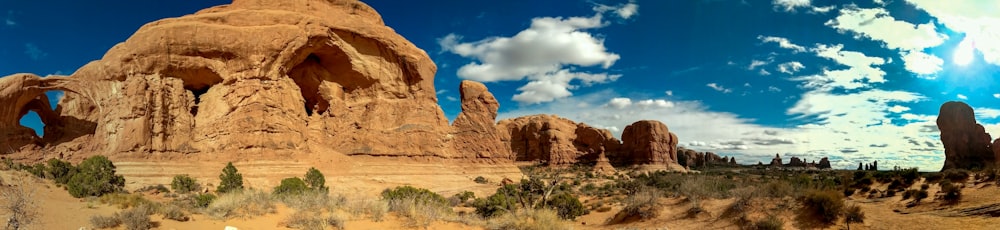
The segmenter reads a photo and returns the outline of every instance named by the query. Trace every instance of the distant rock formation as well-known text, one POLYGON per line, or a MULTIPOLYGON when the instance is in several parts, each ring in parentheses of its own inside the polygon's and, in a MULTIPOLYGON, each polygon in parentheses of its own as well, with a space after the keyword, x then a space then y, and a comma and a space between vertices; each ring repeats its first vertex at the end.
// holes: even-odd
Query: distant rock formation
POLYGON ((772 160, 769 165, 771 167, 782 167, 784 166, 782 162, 782 160, 779 154, 776 154, 776 155, 772 160))
POLYGON ((666 125, 658 121, 648 120, 641 120, 633 123, 625 128, 622 134, 623 145, 620 151, 615 158, 619 160, 628 161, 632 164, 664 164, 677 162, 677 148, 678 140, 677 136, 669 131, 666 125))
POLYGON ((951 101, 943 104, 940 109, 938 117, 936 121, 940 133, 940 137, 945 149, 945 160, 942 170, 957 168, 964 169, 984 168, 994 166, 999 152, 995 153, 991 146, 991 138, 989 134, 985 132, 984 127, 976 122, 973 109, 968 105, 962 102, 955 101, 951 101))
POLYGON ((700 168, 708 166, 738 166, 735 157, 728 157, 730 156, 721 157, 712 152, 698 152, 694 150, 678 147, 678 163, 682 166, 690 168, 700 168))
POLYGON ((819 169, 831 169, 832 167, 828 158, 827 157, 823 157, 816 166, 819 169))
MULTIPOLYGON (((566 165, 581 162, 596 162, 601 153, 617 151, 620 145, 618 140, 612 136, 610 132, 606 130, 594 128, 582 123, 577 123, 568 119, 552 115, 534 115, 502 120, 497 125, 507 132, 503 142, 508 143, 517 161, 542 161, 552 165, 566 165)), ((614 162, 613 155, 607 154, 610 159, 614 162)))
POLYGON ((791 157, 789 162, 787 166, 790 167, 805 167, 807 166, 805 162, 799 158, 797 157, 791 157))

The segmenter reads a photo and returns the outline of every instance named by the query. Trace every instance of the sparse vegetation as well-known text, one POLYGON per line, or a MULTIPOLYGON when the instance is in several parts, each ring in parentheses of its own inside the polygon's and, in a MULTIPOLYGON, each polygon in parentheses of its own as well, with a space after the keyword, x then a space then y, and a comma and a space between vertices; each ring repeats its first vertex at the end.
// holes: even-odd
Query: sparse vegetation
POLYGON ((848 229, 849 230, 850 228, 850 224, 853 223, 863 223, 864 221, 865 215, 861 209, 860 206, 854 205, 850 205, 852 206, 849 206, 845 209, 844 218, 845 223, 848 229))
POLYGON ((485 178, 482 176, 477 176, 474 180, 474 182, 481 184, 486 184, 490 182, 485 178))
POLYGON ((73 197, 80 198, 90 196, 100 196, 104 194, 122 191, 124 186, 125 181, 123 177, 116 174, 116 168, 113 163, 104 156, 99 155, 85 159, 79 166, 79 172, 74 174, 67 183, 68 191, 73 197))
POLYGON ((957 186, 954 184, 947 181, 943 181, 940 183, 941 191, 942 195, 941 196, 942 200, 946 203, 951 204, 957 203, 961 198, 962 194, 961 193, 961 187, 957 186))
POLYGON ((37 210, 38 205, 34 199, 33 192, 26 189, 27 184, 21 179, 16 179, 12 187, 0 187, 0 198, 2 198, 2 210, 6 219, 6 229, 19 229, 26 228, 34 224, 39 214, 37 210))
POLYGON ((242 174, 240 174, 235 166, 229 161, 222 171, 222 174, 220 174, 220 183, 215 192, 222 193, 226 193, 243 189, 243 179, 242 174))
POLYGON ((171 184, 171 189, 178 193, 184 194, 201 190, 201 186, 197 182, 195 179, 186 174, 181 175, 177 175, 173 177, 171 184))
POLYGON ((121 225, 122 221, 117 214, 111 216, 95 215, 90 218, 90 222, 94 228, 103 229, 115 228, 121 225))
POLYGON ((834 191, 826 190, 813 190, 805 193, 803 197, 799 199, 804 207, 801 213, 806 221, 815 221, 815 223, 823 226, 827 226, 834 223, 843 213, 844 204, 842 194, 834 191))
POLYGON ((766 218, 758 220, 759 221, 754 222, 751 229, 756 230, 782 230, 784 227, 784 221, 774 215, 768 215, 766 218))
POLYGON ((221 195, 208 205, 206 212, 209 215, 219 219, 238 218, 244 218, 253 217, 275 212, 275 206, 269 194, 256 190, 236 190, 221 195))
POLYGON ((326 180, 324 175, 318 170, 312 167, 307 171, 304 177, 304 181, 310 189, 317 191, 326 192, 330 189, 325 185, 326 180))
POLYGON ((395 212, 401 215, 409 218, 411 226, 426 227, 431 223, 439 219, 450 212, 447 199, 440 195, 425 189, 408 186, 403 186, 392 189, 387 189, 382 192, 382 199, 388 202, 389 211, 395 212))
POLYGON ((290 178, 286 178, 281 181, 279 186, 275 187, 272 194, 279 196, 300 195, 309 189, 308 185, 302 180, 296 177, 292 177, 290 178))

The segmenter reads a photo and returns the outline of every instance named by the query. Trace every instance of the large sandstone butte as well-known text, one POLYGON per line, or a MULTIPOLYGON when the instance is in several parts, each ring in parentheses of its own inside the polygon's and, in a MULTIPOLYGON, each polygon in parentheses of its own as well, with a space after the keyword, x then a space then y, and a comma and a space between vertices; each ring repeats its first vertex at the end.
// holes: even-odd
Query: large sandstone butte
POLYGON ((994 153, 996 146, 991 146, 991 137, 985 130, 983 126, 977 123, 973 109, 968 105, 962 102, 955 101, 951 101, 943 104, 940 109, 936 122, 940 132, 940 138, 945 148, 945 160, 942 170, 953 169, 957 168, 962 169, 986 168, 987 167, 995 166, 998 152, 994 153))
POLYGON ((552 165, 566 165, 580 163, 603 163, 602 155, 606 156, 606 160, 615 165, 641 165, 651 169, 684 170, 677 162, 677 136, 669 131, 665 125, 657 121, 638 121, 627 127, 622 135, 622 142, 612 136, 610 131, 596 128, 553 115, 535 115, 503 120, 497 125, 509 134, 505 139, 513 152, 517 161, 540 161, 552 165))
POLYGON ((68 77, 40 77, 24 74, 2 78, 3 100, 17 102, 3 104, 0 126, 3 130, 1 151, 12 152, 25 147, 48 147, 49 152, 71 154, 83 152, 139 157, 148 153, 209 153, 257 150, 322 153, 337 152, 349 155, 392 156, 424 156, 440 158, 510 160, 493 124, 498 105, 482 84, 462 83, 463 112, 452 129, 437 102, 433 81, 436 67, 426 53, 387 27, 374 9, 358 1, 291 0, 287 1, 235 0, 232 4, 214 7, 181 17, 159 20, 143 26, 124 42, 113 47, 101 59, 87 64, 68 77), (28 110, 39 112, 46 124, 45 138, 33 139, 33 133, 18 124, 18 119, 28 110), (68 92, 55 110, 48 109, 45 90, 64 90, 68 92))

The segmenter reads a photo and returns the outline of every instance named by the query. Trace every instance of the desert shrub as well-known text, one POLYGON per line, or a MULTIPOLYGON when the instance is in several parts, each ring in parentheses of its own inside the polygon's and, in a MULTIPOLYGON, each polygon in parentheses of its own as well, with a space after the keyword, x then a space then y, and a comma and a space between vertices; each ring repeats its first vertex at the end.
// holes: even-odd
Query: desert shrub
POLYGON ((489 181, 485 178, 482 176, 477 176, 474 180, 475 183, 484 184, 488 183, 489 181))
POLYGON ((778 180, 774 181, 771 181, 764 185, 761 192, 764 196, 772 198, 780 198, 793 195, 794 194, 794 190, 790 184, 785 181, 778 180))
POLYGON ((578 198, 568 193, 562 192, 549 198, 547 205, 555 209, 560 218, 570 220, 574 219, 579 216, 587 214, 589 212, 583 205, 578 198))
POLYGON ((914 202, 919 202, 923 199, 928 197, 928 194, 926 190, 908 189, 910 190, 906 190, 903 194, 903 200, 910 199, 910 198, 914 199, 914 202))
POLYGON ((124 209, 146 205, 151 206, 155 204, 151 201, 150 201, 140 194, 110 193, 112 194, 105 194, 98 198, 101 203, 110 205, 115 206, 121 209, 124 209))
POLYGON ((766 218, 755 221, 751 227, 751 229, 756 230, 782 230, 784 226, 784 221, 774 215, 768 215, 766 218))
POLYGON ((0 210, 6 218, 6 227, 9 229, 16 229, 27 228, 33 224, 39 215, 38 210, 38 205, 34 197, 34 192, 26 189, 27 183, 20 178, 15 178, 9 187, 0 187, 0 210))
POLYGON ((140 206, 119 213, 119 218, 127 230, 145 230, 153 228, 150 218, 152 211, 149 206, 140 206))
POLYGON ((487 225, 487 229, 521 230, 538 230, 561 229, 570 229, 569 223, 566 222, 559 218, 559 217, 555 211, 547 209, 525 209, 517 211, 517 213, 507 213, 495 218, 489 219, 487 225))
POLYGON ((902 178, 905 185, 912 185, 916 180, 920 178, 920 173, 918 172, 918 168, 906 168, 908 169, 904 169, 899 172, 900 177, 902 178))
POLYGON ((293 195, 277 196, 278 199, 289 207, 301 211, 310 211, 326 209, 332 211, 347 201, 343 197, 337 196, 332 196, 326 191, 306 190, 301 193, 293 195))
POLYGON ((640 219, 650 219, 656 217, 661 207, 656 203, 660 195, 656 190, 645 188, 646 189, 641 189, 633 195, 627 197, 624 202, 625 206, 615 218, 624 220, 630 218, 637 217, 640 219))
POLYGON ((451 210, 446 199, 440 195, 425 189, 408 186, 402 186, 391 189, 387 189, 382 192, 382 199, 388 202, 389 206, 389 211, 395 212, 410 219, 410 225, 422 227, 426 227, 434 221, 442 217, 451 210))
POLYGON ((212 194, 197 194, 199 195, 194 196, 195 203, 195 207, 200 208, 206 208, 218 197, 212 194))
POLYGON ((949 169, 942 172, 944 179, 946 179, 952 182, 957 183, 963 183, 967 181, 969 177, 970 173, 968 170, 962 169, 949 169))
POLYGON ((115 215, 109 216, 96 215, 91 217, 90 220, 91 225, 95 228, 100 229, 116 228, 122 224, 122 221, 116 213, 115 215))
POLYGON ((851 205, 846 208, 844 214, 845 224, 847 224, 849 230, 850 227, 849 227, 851 223, 863 223, 864 221, 865 216, 863 212, 859 206, 855 205, 851 205))
POLYGON ((298 211, 287 217, 287 218, 284 222, 286 227, 295 229, 320 230, 324 229, 327 225, 327 221, 317 212, 304 211, 298 211))
POLYGON ((47 166, 45 170, 46 177, 53 179, 56 183, 61 184, 67 184, 74 174, 75 175, 78 171, 78 169, 70 163, 66 161, 58 160, 60 159, 51 158, 46 162, 47 166))
POLYGON ((278 196, 299 195, 309 189, 307 184, 302 180, 296 177, 292 177, 290 178, 286 178, 281 181, 280 185, 274 188, 272 194, 278 196))
POLYGON ((90 196, 100 196, 104 194, 122 191, 124 186, 125 181, 123 177, 116 174, 116 168, 113 163, 104 156, 99 155, 85 159, 79 166, 79 172, 73 175, 67 183, 68 192, 74 197, 79 198, 90 196))
POLYGON ((261 191, 253 190, 238 190, 222 194, 207 206, 207 213, 212 216, 219 219, 238 218, 244 218, 253 217, 275 212, 275 206, 269 194, 261 191))
POLYGON ((473 192, 469 191, 462 191, 464 192, 457 193, 453 195, 453 196, 449 198, 449 203, 451 206, 455 206, 466 203, 470 200, 471 200, 475 199, 475 195, 473 192))
POLYGON ((934 183, 938 182, 944 178, 944 174, 935 172, 930 172, 932 173, 928 173, 924 176, 925 180, 925 183, 934 183))
POLYGON ((800 200, 803 206, 802 214, 809 218, 811 220, 823 225, 828 225, 834 223, 839 216, 843 214, 844 203, 842 194, 834 191, 826 190, 813 190, 807 192, 800 200))
POLYGON ((447 200, 442 196, 438 194, 422 188, 417 188, 410 186, 401 186, 393 189, 386 189, 381 193, 382 199, 387 200, 417 199, 420 202, 441 205, 447 205, 447 200))
POLYGON ((945 182, 941 182, 941 193, 943 193, 942 198, 946 203, 955 203, 961 200, 961 187, 957 186, 952 183, 947 183, 947 181, 943 181, 945 182))
POLYGON ((517 190, 515 185, 505 185, 504 187, 498 188, 496 193, 485 198, 478 198, 473 201, 473 207, 475 207, 475 212, 484 218, 488 218, 498 216, 508 212, 513 211, 517 208, 517 199, 514 194, 517 190))
POLYGON ((190 218, 183 210, 182 208, 176 205, 166 205, 161 208, 160 213, 164 219, 168 219, 183 222, 188 221, 190 218))
POLYGON ((758 195, 755 187, 750 187, 734 190, 735 197, 738 198, 724 210, 721 216, 725 218, 740 217, 745 217, 747 213, 752 207, 752 201, 754 197, 758 195))
POLYGON ((195 179, 186 174, 181 175, 175 175, 172 180, 171 187, 175 192, 185 194, 185 193, 194 192, 201 190, 201 186, 197 182, 195 179))
POLYGON ((848 197, 854 194, 855 193, 855 189, 851 188, 845 188, 843 192, 846 198, 847 197, 848 197))
POLYGON ((929 189, 929 186, 931 185, 927 184, 922 184, 920 187, 921 190, 925 190, 929 189))
POLYGON ((243 188, 243 179, 242 174, 239 173, 237 168, 230 161, 224 168, 221 173, 219 177, 221 181, 219 185, 216 190, 219 193, 226 193, 231 191, 242 190, 243 188))
POLYGON ((385 214, 388 210, 388 205, 385 201, 381 200, 365 199, 354 199, 346 203, 347 210, 351 215, 356 216, 368 215, 371 219, 377 222, 382 220, 385 214))
POLYGON ((326 192, 330 189, 325 185, 326 180, 324 175, 318 170, 312 167, 307 171, 304 177, 304 181, 308 186, 309 188, 313 190, 326 192))

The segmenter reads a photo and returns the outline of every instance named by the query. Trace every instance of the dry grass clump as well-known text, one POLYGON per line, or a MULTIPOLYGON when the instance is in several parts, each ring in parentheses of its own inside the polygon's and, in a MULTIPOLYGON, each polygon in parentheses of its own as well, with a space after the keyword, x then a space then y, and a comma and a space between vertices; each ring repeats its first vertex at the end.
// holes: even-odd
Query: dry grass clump
POLYGON ((162 206, 160 210, 160 214, 163 215, 164 219, 168 219, 183 222, 190 220, 190 218, 184 211, 180 206, 172 204, 162 206))
POLYGON ((38 205, 34 199, 32 191, 28 191, 25 187, 26 183, 21 178, 16 178, 12 187, 0 187, 0 199, 2 199, 2 203, 0 208, 4 213, 7 220, 6 224, 7 228, 17 229, 21 228, 30 227, 37 218, 39 214, 37 210, 38 205))
POLYGON ((142 194, 138 193, 129 194, 125 193, 111 193, 102 195, 98 200, 102 203, 117 207, 121 209, 125 209, 142 206, 144 205, 155 206, 155 203, 145 198, 142 194))
POLYGON ((207 214, 216 218, 222 219, 235 218, 246 218, 253 217, 275 212, 275 205, 269 194, 258 190, 239 190, 222 194, 209 205, 206 210, 207 214))
POLYGON ((831 190, 812 190, 807 192, 800 199, 803 206, 799 216, 800 222, 810 226, 824 227, 833 224, 843 213, 844 207, 843 194, 839 192, 831 190))
POLYGON ((748 230, 782 230, 784 226, 784 221, 774 215, 768 215, 767 217, 754 222, 751 226, 747 227, 748 230))
POLYGON ((299 211, 310 210, 320 210, 325 209, 331 211, 335 210, 339 207, 343 206, 346 202, 346 199, 342 196, 329 194, 325 191, 311 190, 307 190, 299 194, 280 196, 277 199, 289 207, 299 211))
POLYGON ((382 221, 389 208, 388 203, 382 200, 366 198, 359 199, 349 199, 346 203, 346 211, 355 217, 366 216, 377 222, 382 221))
POLYGON ((344 228, 344 222, 343 217, 336 215, 325 216, 318 212, 310 211, 298 211, 291 215, 283 222, 286 227, 295 229, 316 230, 321 230, 329 228, 340 229, 344 228))
POLYGON ((90 218, 90 222, 94 228, 101 229, 115 228, 121 225, 121 219, 116 215, 109 216, 95 215, 90 218))
POLYGON ((505 213, 498 217, 487 220, 486 229, 517 230, 561 230, 570 228, 569 223, 561 219, 554 210, 546 209, 519 209, 518 211, 505 213))
POLYGON ((626 198, 624 202, 625 207, 608 222, 612 224, 618 223, 622 223, 637 220, 643 220, 655 218, 658 214, 660 210, 660 206, 658 205, 657 201, 660 196, 660 192, 658 190, 646 187, 638 189, 636 193, 626 198))
POLYGON ((142 230, 151 229, 153 225, 150 219, 150 215, 154 212, 153 207, 146 205, 140 206, 116 213, 110 216, 92 216, 90 220, 91 224, 96 228, 101 229, 115 228, 123 224, 127 230, 142 230))

